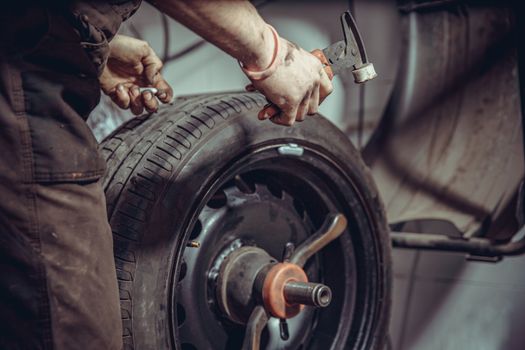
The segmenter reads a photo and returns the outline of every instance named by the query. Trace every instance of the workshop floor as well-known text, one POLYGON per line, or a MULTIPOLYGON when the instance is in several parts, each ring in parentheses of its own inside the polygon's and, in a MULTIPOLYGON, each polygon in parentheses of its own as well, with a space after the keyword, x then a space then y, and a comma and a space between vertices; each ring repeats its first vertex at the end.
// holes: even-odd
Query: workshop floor
POLYGON ((466 261, 463 255, 458 254, 414 251, 394 249, 393 253, 394 269, 394 287, 391 329, 391 349, 400 350, 518 350, 525 349, 525 333, 522 328, 525 318, 525 257, 507 258, 496 264, 490 263, 466 261))

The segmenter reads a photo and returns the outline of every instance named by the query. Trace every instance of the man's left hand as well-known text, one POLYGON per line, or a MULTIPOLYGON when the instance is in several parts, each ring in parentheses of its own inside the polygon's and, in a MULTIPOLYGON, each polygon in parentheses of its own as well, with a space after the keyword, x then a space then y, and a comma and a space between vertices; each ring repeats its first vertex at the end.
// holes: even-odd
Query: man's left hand
POLYGON ((145 108, 148 112, 155 112, 158 108, 158 104, 157 99, 164 103, 170 103, 173 97, 173 90, 160 73, 162 66, 161 61, 147 42, 127 36, 117 35, 110 43, 110 52, 107 64, 102 73, 99 79, 102 90, 106 94, 122 109, 130 109, 134 115, 138 115, 143 113, 145 108), (159 92, 154 96, 150 91, 140 92, 140 87, 155 87, 159 92))

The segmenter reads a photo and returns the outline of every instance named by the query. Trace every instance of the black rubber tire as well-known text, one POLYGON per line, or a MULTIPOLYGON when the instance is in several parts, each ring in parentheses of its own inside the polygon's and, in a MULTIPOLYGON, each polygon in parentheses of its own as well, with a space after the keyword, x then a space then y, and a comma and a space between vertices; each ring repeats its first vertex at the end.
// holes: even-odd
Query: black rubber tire
POLYGON ((261 145, 273 143, 309 145, 334 158, 351 179, 370 220, 371 234, 363 251, 371 256, 369 274, 375 278, 371 293, 373 306, 362 334, 353 335, 362 339, 356 349, 382 349, 386 336, 390 311, 391 277, 390 241, 383 207, 372 179, 359 154, 345 136, 323 116, 312 116, 290 128, 258 121, 255 115, 267 101, 259 94, 240 93, 202 96, 176 101, 175 105, 165 107, 152 116, 133 119, 103 141, 101 147, 108 164, 108 170, 104 180, 109 220, 114 234, 114 248, 120 295, 125 349, 175 349, 170 331, 170 284, 175 272, 177 248, 188 239, 187 229, 205 195, 203 188, 217 177, 222 168, 231 160, 261 145))

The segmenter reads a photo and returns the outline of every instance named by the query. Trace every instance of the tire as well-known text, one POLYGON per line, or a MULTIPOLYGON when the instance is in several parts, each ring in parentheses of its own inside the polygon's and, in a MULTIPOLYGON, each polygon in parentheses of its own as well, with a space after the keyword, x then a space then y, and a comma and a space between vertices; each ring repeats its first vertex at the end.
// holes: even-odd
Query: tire
POLYGON ((230 236, 264 246, 276 256, 285 240, 302 240, 318 228, 329 211, 340 211, 348 217, 349 227, 339 240, 332 243, 309 264, 307 276, 323 281, 334 289, 334 302, 330 307, 310 313, 296 323, 306 331, 292 337, 294 343, 273 343, 270 327, 262 348, 341 349, 382 349, 386 336, 390 311, 391 281, 390 241, 383 207, 372 179, 359 154, 345 136, 323 117, 315 115, 289 128, 258 121, 255 115, 267 101, 259 94, 240 93, 193 97, 164 108, 152 116, 133 119, 104 140, 100 146, 109 166, 104 181, 109 219, 114 235, 114 249, 120 295, 125 349, 234 349, 240 346, 245 327, 232 324, 221 316, 210 291, 211 265, 230 236), (201 248, 187 248, 189 239, 203 240, 201 248), (278 248, 269 246, 281 241, 278 248))

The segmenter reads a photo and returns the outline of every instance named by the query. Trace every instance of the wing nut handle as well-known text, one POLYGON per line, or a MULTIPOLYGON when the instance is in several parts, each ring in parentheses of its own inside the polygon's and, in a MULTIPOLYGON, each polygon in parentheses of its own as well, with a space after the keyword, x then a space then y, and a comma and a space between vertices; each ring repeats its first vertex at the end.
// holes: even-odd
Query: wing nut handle
POLYGON ((359 84, 364 83, 377 77, 377 74, 374 67, 372 63, 367 63, 362 66, 352 71, 352 73, 354 77, 354 81, 359 84))

